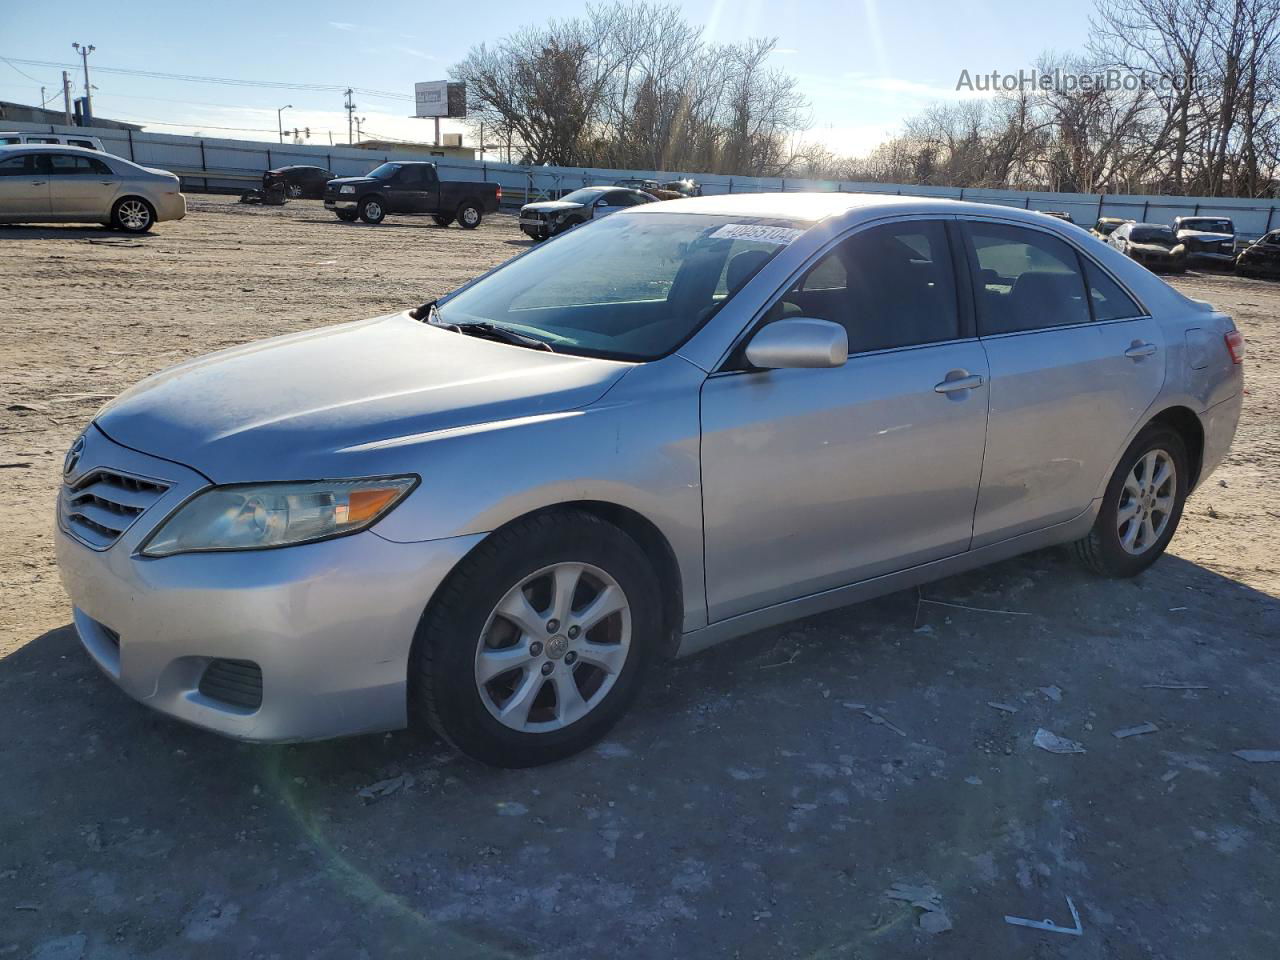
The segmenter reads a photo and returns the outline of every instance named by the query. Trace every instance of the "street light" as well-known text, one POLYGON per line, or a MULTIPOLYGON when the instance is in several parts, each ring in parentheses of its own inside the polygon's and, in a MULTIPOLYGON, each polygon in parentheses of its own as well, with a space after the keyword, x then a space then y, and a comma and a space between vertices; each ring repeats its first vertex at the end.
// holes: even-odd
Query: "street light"
POLYGON ((77 42, 73 42, 72 46, 82 58, 84 74, 85 94, 85 110, 86 120, 91 121, 92 115, 91 92, 87 62, 88 55, 96 49, 94 45, 82 45, 77 42))
POLYGON ((280 143, 283 144, 282 113, 284 109, 291 109, 293 105, 286 105, 278 109, 277 113, 278 115, 278 130, 280 143))

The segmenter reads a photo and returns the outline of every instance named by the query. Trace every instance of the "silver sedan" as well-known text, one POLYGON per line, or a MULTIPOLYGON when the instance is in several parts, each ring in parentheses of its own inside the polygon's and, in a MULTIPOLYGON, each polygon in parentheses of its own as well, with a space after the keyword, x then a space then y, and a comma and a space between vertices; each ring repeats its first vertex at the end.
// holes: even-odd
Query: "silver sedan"
POLYGON ((82 643, 101 669, 134 698, 190 723, 251 741, 319 738, 428 724, 466 753, 497 765, 530 765, 565 756, 597 740, 620 718, 654 660, 1054 544, 1068 543, 1097 574, 1130 577, 1154 563, 1175 533, 1187 495, 1221 462, 1241 410, 1243 342, 1232 321, 1065 223, 1003 207, 895 197, 784 194, 696 198, 634 207, 525 253, 445 297, 412 310, 232 349, 152 376, 105 407, 68 452, 58 506, 57 555, 82 643))
POLYGON ((182 219, 186 214, 186 202, 176 174, 144 167, 119 157, 84 148, 50 145, 0 147, 0 223, 89 222, 100 223, 132 233, 146 232, 157 222, 182 219))

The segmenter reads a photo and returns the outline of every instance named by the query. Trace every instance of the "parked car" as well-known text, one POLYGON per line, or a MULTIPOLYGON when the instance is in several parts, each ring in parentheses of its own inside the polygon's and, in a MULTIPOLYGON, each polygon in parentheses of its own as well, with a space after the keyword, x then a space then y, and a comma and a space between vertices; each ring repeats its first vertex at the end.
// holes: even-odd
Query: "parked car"
POLYGON ((182 219, 186 214, 186 202, 177 176, 166 171, 143 167, 116 156, 80 147, 27 145, 0 147, 0 223, 93 222, 134 233, 146 232, 157 222, 182 219))
POLYGON ((602 186, 581 188, 557 200, 528 203, 521 208, 518 222, 521 230, 536 241, 540 241, 590 220, 597 219, 628 208, 654 202, 655 197, 642 191, 626 188, 602 186))
POLYGON ((352 222, 358 218, 370 224, 379 224, 389 214, 431 216, 437 225, 447 227, 456 220, 462 228, 473 229, 479 226, 484 215, 498 210, 501 199, 501 186, 495 183, 474 181, 442 181, 433 162, 396 161, 382 164, 365 176, 332 179, 326 183, 323 196, 326 208, 333 210, 340 220, 352 222))
POLYGON ((1046 216, 1061 220, 1068 223, 1074 224, 1075 222, 1070 213, 1063 211, 1038 211, 1046 216))
POLYGON ((1121 225, 1127 223, 1134 223, 1135 221, 1129 219, 1116 217, 1104 217, 1098 219, 1095 224, 1090 230, 1097 238, 1105 240, 1121 225))
POLYGON ((184 721, 245 740, 303 740, 429 724, 464 752, 492 763, 522 767, 563 757, 599 739, 624 713, 654 660, 1062 542, 1101 575, 1129 577, 1152 566, 1175 534, 1187 495, 1212 474, 1230 446, 1241 408, 1243 342, 1230 317, 1182 293, 1077 229, 1020 209, 926 198, 790 193, 717 196, 635 206, 527 251, 444 297, 407 311, 233 348, 153 375, 102 408, 67 453, 57 507, 56 552, 78 634, 91 659, 131 696, 184 721))
POLYGON ((702 188, 700 183, 691 179, 683 179, 662 183, 659 187, 663 190, 677 193, 685 197, 702 196, 702 188))
POLYGON ((333 173, 323 167, 304 165, 290 165, 269 170, 263 173, 262 189, 264 193, 282 189, 287 197, 295 199, 304 198, 323 199, 326 182, 335 178, 333 173))
POLYGON ((1235 242, 1235 227, 1231 219, 1219 217, 1196 217, 1175 217, 1172 227, 1177 239, 1185 248, 1188 265, 1226 268, 1234 267, 1236 255, 1235 242))
POLYGON ((653 179, 637 178, 624 178, 614 182, 614 186, 624 187, 649 193, 660 188, 659 182, 653 179))
POLYGON ((1236 272, 1243 276, 1252 277, 1274 277, 1280 274, 1280 230, 1273 230, 1256 241, 1239 254, 1236 261, 1236 272))
POLYGON ((1122 253, 1154 271, 1185 273, 1187 260, 1184 246, 1176 239, 1171 228, 1161 224, 1128 222, 1120 225, 1109 235, 1108 242, 1122 253))
POLYGON ((35 144, 46 145, 65 145, 105 152, 104 145, 98 137, 76 134, 39 133, 21 131, 0 131, 0 146, 35 144))

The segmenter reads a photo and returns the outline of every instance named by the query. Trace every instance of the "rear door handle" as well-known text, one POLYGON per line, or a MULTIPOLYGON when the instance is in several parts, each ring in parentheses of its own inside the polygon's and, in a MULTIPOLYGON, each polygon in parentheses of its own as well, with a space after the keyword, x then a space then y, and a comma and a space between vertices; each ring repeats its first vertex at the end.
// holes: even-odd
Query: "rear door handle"
POLYGON ((947 394, 976 389, 984 384, 984 378, 980 375, 969 375, 954 379, 947 379, 935 385, 934 391, 941 394, 947 394))
POLYGON ((48 181, 32 181, 31 184, 33 186, 39 186, 46 185, 48 181))
POLYGON ((1135 341, 1129 348, 1124 351, 1124 355, 1128 358, 1136 361, 1157 353, 1157 348, 1155 344, 1135 341))

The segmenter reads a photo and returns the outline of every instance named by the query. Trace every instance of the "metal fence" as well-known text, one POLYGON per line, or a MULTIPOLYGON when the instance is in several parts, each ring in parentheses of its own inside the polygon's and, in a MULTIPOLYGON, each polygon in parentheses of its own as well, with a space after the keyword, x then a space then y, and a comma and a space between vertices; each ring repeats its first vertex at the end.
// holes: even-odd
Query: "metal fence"
MULTIPOLYGON (((741 177, 665 171, 527 166, 433 156, 443 179, 471 179, 500 183, 505 206, 515 206, 532 199, 552 198, 582 186, 609 184, 624 178, 646 178, 662 182, 689 177, 701 183, 704 194, 768 192, 830 191, 941 197, 1012 206, 1024 209, 1068 212, 1077 223, 1088 225, 1103 216, 1167 223, 1177 216, 1220 216, 1233 218, 1239 235, 1253 238, 1280 226, 1280 201, 1231 198, 1060 193, 779 178, 741 177)), ((263 170, 290 164, 312 164, 326 167, 338 176, 360 176, 384 161, 425 159, 421 152, 389 150, 371 151, 348 146, 302 145, 175 135, 104 128, 84 128, 0 121, 8 129, 98 136, 110 153, 179 174, 187 191, 242 190, 260 183, 263 170)))

